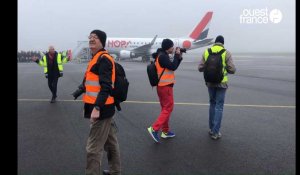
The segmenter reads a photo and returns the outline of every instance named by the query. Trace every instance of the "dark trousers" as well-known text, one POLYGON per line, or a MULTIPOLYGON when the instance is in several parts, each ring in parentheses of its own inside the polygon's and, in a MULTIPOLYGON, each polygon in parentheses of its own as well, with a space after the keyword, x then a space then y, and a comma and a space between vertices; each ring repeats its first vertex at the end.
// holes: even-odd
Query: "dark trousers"
POLYGON ((56 76, 48 76, 48 86, 51 92, 52 92, 52 96, 55 97, 57 96, 57 88, 58 78, 60 77, 56 76))

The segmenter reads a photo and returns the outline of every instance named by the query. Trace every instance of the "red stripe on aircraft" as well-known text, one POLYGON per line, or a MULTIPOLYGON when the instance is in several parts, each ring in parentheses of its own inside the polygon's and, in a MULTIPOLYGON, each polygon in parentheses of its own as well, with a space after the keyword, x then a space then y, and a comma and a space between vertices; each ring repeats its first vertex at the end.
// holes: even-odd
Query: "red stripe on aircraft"
POLYGON ((201 33, 212 17, 213 12, 207 12, 207 13, 201 21, 196 27, 190 35, 189 37, 193 39, 197 39, 201 33))

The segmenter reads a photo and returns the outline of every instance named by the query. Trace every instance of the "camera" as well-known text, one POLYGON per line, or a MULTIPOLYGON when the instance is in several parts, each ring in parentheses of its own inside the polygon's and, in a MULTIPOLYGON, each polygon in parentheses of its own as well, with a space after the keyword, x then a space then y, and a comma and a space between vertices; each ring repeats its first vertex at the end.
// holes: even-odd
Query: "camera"
POLYGON ((72 93, 71 95, 73 95, 75 101, 82 93, 86 92, 85 91, 85 88, 82 83, 81 85, 79 85, 77 90, 72 93))
POLYGON ((182 53, 186 53, 186 48, 180 48, 180 52, 182 53))
MULTIPOLYGON (((186 53, 186 48, 180 48, 180 53, 186 53)), ((180 47, 176 47, 176 49, 178 48, 180 47)))

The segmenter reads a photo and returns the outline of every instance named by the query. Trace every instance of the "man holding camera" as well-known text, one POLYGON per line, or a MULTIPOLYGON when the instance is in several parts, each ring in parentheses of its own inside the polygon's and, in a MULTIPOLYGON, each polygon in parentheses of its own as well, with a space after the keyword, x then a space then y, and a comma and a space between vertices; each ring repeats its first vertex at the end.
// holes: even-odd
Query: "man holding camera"
POLYGON ((161 107, 161 112, 157 119, 148 129, 149 133, 155 142, 159 142, 159 138, 158 133, 160 130, 162 131, 161 136, 163 138, 171 138, 176 136, 170 129, 169 124, 169 120, 171 113, 173 110, 174 103, 173 94, 173 87, 175 83, 175 75, 174 71, 178 68, 182 60, 182 54, 180 48, 176 48, 173 62, 170 61, 169 54, 172 54, 174 50, 174 44, 172 40, 168 39, 164 39, 162 42, 162 48, 157 50, 157 52, 152 55, 155 60, 155 64, 157 71, 158 77, 161 77, 159 82, 157 86, 157 92, 159 99, 161 107))
POLYGON ((52 97, 50 103, 55 103, 57 95, 57 88, 58 78, 63 76, 63 64, 69 61, 70 61, 71 57, 69 53, 67 57, 66 54, 67 53, 61 54, 56 52, 53 46, 49 46, 49 52, 44 55, 42 59, 39 60, 37 56, 32 57, 33 62, 34 61, 40 66, 44 67, 44 72, 45 76, 48 80, 48 85, 50 90, 52 94, 52 97))

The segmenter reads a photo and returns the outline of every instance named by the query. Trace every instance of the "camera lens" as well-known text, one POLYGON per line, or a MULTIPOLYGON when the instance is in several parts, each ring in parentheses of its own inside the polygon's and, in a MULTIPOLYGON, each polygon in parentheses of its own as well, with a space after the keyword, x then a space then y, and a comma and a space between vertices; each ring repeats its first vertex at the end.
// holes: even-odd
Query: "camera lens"
POLYGON ((180 48, 180 52, 186 53, 186 48, 180 48))

